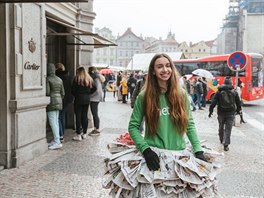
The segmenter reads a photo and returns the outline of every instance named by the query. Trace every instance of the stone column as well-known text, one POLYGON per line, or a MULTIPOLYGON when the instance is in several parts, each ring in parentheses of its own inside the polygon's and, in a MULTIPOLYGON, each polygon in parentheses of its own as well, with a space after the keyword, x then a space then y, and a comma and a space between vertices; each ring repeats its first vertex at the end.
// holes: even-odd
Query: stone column
POLYGON ((45 4, 40 4, 27 3, 23 4, 0 4, 0 35, 1 43, 4 43, 0 50, 0 71, 1 75, 0 103, 1 108, 0 123, 0 163, 7 168, 13 167, 17 167, 25 162, 34 158, 47 151, 46 128, 46 106, 50 100, 46 95, 46 69, 45 46, 46 27, 45 14, 45 4))

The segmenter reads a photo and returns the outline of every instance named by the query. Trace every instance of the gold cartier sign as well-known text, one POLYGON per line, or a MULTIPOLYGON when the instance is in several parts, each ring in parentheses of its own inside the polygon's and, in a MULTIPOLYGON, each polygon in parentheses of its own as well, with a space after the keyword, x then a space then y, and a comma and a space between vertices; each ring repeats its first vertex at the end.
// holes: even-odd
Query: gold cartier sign
POLYGON ((30 64, 30 63, 28 60, 24 65, 24 69, 29 70, 38 70, 40 66, 35 64, 36 63, 30 64))

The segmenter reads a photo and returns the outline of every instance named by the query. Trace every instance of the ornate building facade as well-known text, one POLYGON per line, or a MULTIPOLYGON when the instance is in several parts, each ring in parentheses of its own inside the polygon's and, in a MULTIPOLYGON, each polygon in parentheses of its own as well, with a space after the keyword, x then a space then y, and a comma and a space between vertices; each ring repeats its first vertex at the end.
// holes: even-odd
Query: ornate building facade
MULTIPOLYGON (((77 67, 91 65, 95 39, 100 43, 100 36, 92 32, 95 15, 93 11, 93 1, 70 3, 24 3, 21 1, 17 3, 0 3, 0 41, 1 45, 0 52, 0 107, 1 111, 0 118, 0 164, 6 168, 17 167, 29 160, 47 151, 46 125, 47 121, 46 116, 46 107, 50 102, 50 98, 46 96, 46 68, 47 62, 56 63, 61 61, 73 76, 77 67)), ((73 124, 73 119, 68 124, 73 124)))

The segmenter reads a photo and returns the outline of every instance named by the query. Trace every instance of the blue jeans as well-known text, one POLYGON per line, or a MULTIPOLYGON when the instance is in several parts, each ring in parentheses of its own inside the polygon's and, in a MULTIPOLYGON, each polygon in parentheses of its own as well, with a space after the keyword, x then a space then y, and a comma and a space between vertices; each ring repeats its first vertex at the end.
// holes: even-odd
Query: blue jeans
POLYGON ((62 110, 59 111, 59 119, 58 117, 59 121, 59 131, 60 137, 63 137, 64 136, 65 126, 65 117, 68 105, 65 105, 62 110))
POLYGON ((55 111, 48 111, 47 113, 50 127, 51 127, 53 135, 53 141, 57 143, 58 144, 60 144, 59 128, 59 124, 58 120, 59 116, 59 110, 55 111))
POLYGON ((202 100, 201 96, 202 98, 201 94, 196 94, 197 99, 195 103, 196 104, 197 104, 200 109, 201 107, 201 98, 202 100))

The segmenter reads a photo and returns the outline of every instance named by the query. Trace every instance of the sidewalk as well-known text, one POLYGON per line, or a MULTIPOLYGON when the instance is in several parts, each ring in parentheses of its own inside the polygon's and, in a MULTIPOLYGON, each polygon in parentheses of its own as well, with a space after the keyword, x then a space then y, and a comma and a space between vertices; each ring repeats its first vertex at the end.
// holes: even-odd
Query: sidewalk
MULTIPOLYGON (((108 198, 108 190, 103 189, 101 185, 103 172, 103 161, 109 154, 106 148, 107 143, 122 134, 126 132, 131 112, 130 104, 123 104, 116 101, 109 92, 105 101, 99 104, 99 114, 101 118, 101 135, 96 137, 90 137, 80 142, 75 142, 71 140, 74 134, 74 130, 67 130, 64 144, 61 150, 50 151, 16 169, 7 169, 0 171, 0 198, 23 198, 38 197, 79 198, 83 197, 90 198, 108 198)), ((232 144, 225 158, 226 163, 219 177, 219 190, 223 197, 264 197, 263 188, 263 155, 260 151, 264 148, 263 143, 263 139, 256 139, 252 134, 250 139, 246 131, 250 130, 247 125, 242 125, 234 128, 232 132, 232 144)), ((198 110, 193 113, 199 135, 201 140, 206 140, 209 147, 222 152, 223 148, 218 141, 217 131, 218 127, 217 120, 215 114, 210 120, 208 119, 208 107, 204 110, 198 110)))

